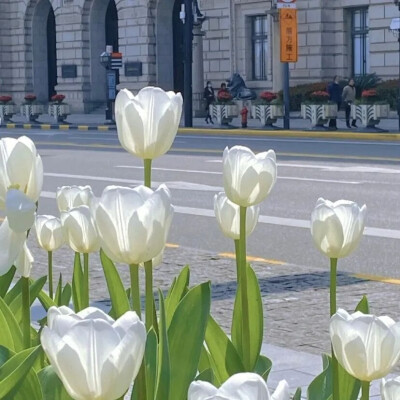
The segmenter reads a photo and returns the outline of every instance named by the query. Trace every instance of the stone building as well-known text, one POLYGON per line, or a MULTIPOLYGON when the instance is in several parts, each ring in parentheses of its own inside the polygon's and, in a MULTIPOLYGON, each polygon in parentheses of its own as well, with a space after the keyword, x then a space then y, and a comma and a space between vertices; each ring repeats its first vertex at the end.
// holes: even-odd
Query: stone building
MULTIPOLYGON (((159 85, 166 89, 183 90, 183 25, 179 18, 182 0, 0 0, 0 94, 11 94, 18 104, 25 94, 33 92, 45 103, 54 92, 63 93, 76 112, 87 112, 106 102, 105 71, 99 62, 99 56, 107 45, 113 45, 114 51, 122 52, 124 64, 140 62, 141 76, 130 76, 123 67, 119 74, 120 88, 125 87, 136 90, 146 85, 159 85), (76 78, 66 73, 66 69, 76 72, 76 78)), ((392 18, 398 16, 398 10, 392 0, 298 0, 299 61, 291 66, 291 84, 327 80, 336 74, 344 77, 376 71, 384 79, 397 78, 399 63, 399 48, 397 40, 388 28, 392 18)), ((273 0, 199 0, 199 7, 207 18, 202 27, 203 34, 197 27, 194 46, 194 86, 195 98, 199 96, 205 81, 210 80, 217 86, 235 72, 239 72, 250 88, 278 90, 282 84, 279 54, 279 26, 273 0)))

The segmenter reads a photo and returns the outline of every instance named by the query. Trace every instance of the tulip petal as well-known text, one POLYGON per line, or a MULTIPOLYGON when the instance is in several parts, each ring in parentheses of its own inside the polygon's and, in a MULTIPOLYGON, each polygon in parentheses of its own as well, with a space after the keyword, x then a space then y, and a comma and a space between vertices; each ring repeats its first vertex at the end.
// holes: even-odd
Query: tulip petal
POLYGON ((7 218, 3 222, 0 227, 0 276, 6 274, 12 266, 19 254, 23 251, 23 247, 26 240, 26 233, 17 233, 13 231, 9 228, 9 224, 7 218))
POLYGON ((190 384, 190 385, 188 393, 188 400, 206 400, 211 398, 213 399, 216 397, 211 397, 217 395, 218 391, 218 389, 210 383, 209 382, 201 381, 195 381, 190 384))
POLYGON ((9 225, 12 230, 19 233, 27 232, 31 228, 33 224, 35 219, 36 205, 32 200, 19 190, 13 189, 9 189, 6 196, 6 208, 5 213, 8 219, 9 225))
POLYGON ((132 101, 125 105, 122 116, 120 118, 120 125, 122 129, 118 128, 118 138, 123 148, 130 153, 139 157, 144 158, 145 154, 145 129, 143 119, 143 112, 141 109, 139 104, 133 98, 132 101))
POLYGON ((219 390, 219 394, 226 396, 231 400, 248 400, 252 399, 257 400, 269 400, 271 399, 269 391, 267 386, 264 380, 258 375, 254 373, 239 373, 232 376, 223 384, 219 390))
POLYGON ((126 334, 130 328, 138 322, 141 321, 135 311, 129 311, 125 313, 113 323, 113 328, 119 333, 121 338, 126 334))
POLYGON ((283 380, 279 382, 278 386, 275 391, 271 397, 271 400, 290 400, 290 395, 289 386, 286 380, 283 380))
POLYGON ((90 320, 98 319, 106 321, 111 324, 112 324, 116 321, 112 318, 102 310, 98 308, 94 307, 87 307, 76 314, 79 318, 83 319, 90 320))
POLYGON ((19 254, 14 263, 14 264, 19 275, 23 277, 29 278, 32 267, 32 265, 34 261, 34 259, 26 243, 25 241, 25 243, 22 250, 19 254))
POLYGON ((49 328, 53 330, 53 323, 55 319, 56 316, 65 315, 70 315, 75 314, 73 310, 66 306, 62 306, 58 307, 54 306, 50 307, 47 313, 47 323, 49 328))

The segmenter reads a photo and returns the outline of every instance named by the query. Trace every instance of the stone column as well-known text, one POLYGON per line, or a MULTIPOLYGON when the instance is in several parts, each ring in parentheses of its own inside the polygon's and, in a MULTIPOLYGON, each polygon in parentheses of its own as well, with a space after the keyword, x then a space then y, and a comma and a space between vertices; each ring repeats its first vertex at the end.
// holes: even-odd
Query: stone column
POLYGON ((193 112, 195 117, 203 117, 206 115, 205 110, 205 103, 203 99, 204 89, 205 85, 204 78, 203 51, 203 38, 205 33, 202 29, 201 25, 195 25, 193 32, 194 36, 193 45, 193 70, 192 74, 193 96, 193 112))
POLYGON ((280 32, 279 19, 275 17, 272 24, 272 49, 274 57, 273 58, 272 72, 273 90, 275 93, 283 89, 283 65, 280 61, 280 32))

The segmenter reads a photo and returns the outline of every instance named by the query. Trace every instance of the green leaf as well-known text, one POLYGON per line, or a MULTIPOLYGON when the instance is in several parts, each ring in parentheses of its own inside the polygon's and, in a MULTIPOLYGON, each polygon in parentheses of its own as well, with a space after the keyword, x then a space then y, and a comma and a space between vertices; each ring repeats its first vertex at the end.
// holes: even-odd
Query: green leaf
MULTIPOLYGON (((30 280, 30 289, 29 287, 30 295, 30 305, 32 306, 33 303, 39 295, 47 279, 47 276, 44 276, 34 281, 30 280)), ((14 313, 15 318, 18 322, 22 322, 22 292, 20 292, 13 300, 9 305, 10 310, 14 313)))
POLYGON ((171 385, 170 398, 174 400, 186 400, 189 386, 196 376, 200 355, 204 340, 208 317, 209 317, 211 297, 210 292, 210 283, 206 282, 191 289, 184 297, 178 305, 175 312, 168 330, 168 338, 170 353, 171 379, 171 385))
POLYGON ((0 345, 17 352, 23 350, 23 341, 22 332, 20 328, 20 325, 15 318, 14 315, 3 299, 4 298, 0 298, 0 327, 1 325, 0 334, 0 345))
POLYGON ((254 372, 255 372, 259 375, 266 381, 267 381, 270 371, 271 373, 272 365, 272 361, 268 358, 262 355, 260 355, 256 364, 254 372))
POLYGON ((332 367, 331 358, 327 355, 323 355, 323 372, 314 379, 309 386, 307 392, 307 400, 331 400, 332 396, 333 389, 332 372, 332 367))
POLYGON ((146 380, 146 390, 148 399, 154 399, 155 387, 157 368, 157 349, 158 341, 157 336, 153 328, 151 328, 147 335, 146 345, 145 352, 146 380))
POLYGON ((21 292, 21 288, 22 284, 21 277, 15 284, 7 293, 4 297, 4 299, 7 305, 9 305, 21 292))
POLYGON ((16 270, 15 266, 12 266, 8 272, 0 277, 0 297, 4 298, 7 292, 8 291, 14 277, 16 270))
POLYGON ((245 370, 241 360, 234 346, 222 329, 210 315, 208 322, 205 338, 213 365, 214 374, 220 384, 226 381, 231 376, 237 373, 245 372, 245 370))
POLYGON ((179 275, 176 279, 171 287, 167 297, 165 301, 166 312, 167 322, 167 326, 169 327, 173 317, 175 311, 178 305, 182 299, 188 291, 188 288, 190 276, 190 270, 188 266, 185 266, 181 271, 179 275))
MULTIPOLYGON (((253 371, 256 365, 261 349, 263 338, 263 310, 261 293, 257 277, 249 264, 247 264, 247 287, 248 299, 249 319, 250 341, 248 348, 249 352, 249 372, 253 371)), ((244 351, 242 344, 242 330, 243 322, 241 298, 241 289, 239 284, 235 302, 232 323, 231 336, 232 334, 232 341, 243 362, 244 358, 244 351)))
POLYGON ((72 289, 70 284, 68 282, 63 289, 61 296, 60 306, 69 306, 71 299, 72 293, 72 289))
POLYGON ((296 391, 292 399, 293 400, 301 400, 301 395, 302 391, 300 387, 296 390, 296 391))
POLYGON ((83 272, 81 262, 81 258, 79 253, 75 253, 73 273, 72 284, 72 293, 73 301, 75 312, 79 312, 83 307, 84 296, 83 291, 83 272))
POLYGON ((361 382, 349 374, 347 372, 340 364, 338 364, 339 386, 340 400, 357 400, 361 387, 361 382))
POLYGON ((212 365, 211 363, 210 356, 204 344, 201 351, 201 353, 198 368, 198 370, 200 373, 207 369, 212 369, 212 365))
POLYGON ((73 398, 69 396, 64 387, 61 381, 56 374, 52 366, 48 366, 40 371, 38 375, 42 389, 43 395, 43 400, 73 400, 73 398))
POLYGON ((203 371, 194 379, 197 381, 203 381, 208 382, 214 385, 214 375, 212 370, 211 368, 203 371))
MULTIPOLYGON (((26 377, 42 350, 40 346, 24 350, 14 355, 10 358, 2 365, 0 367, 0 398, 3 399, 12 391, 17 391, 25 377, 26 377)), ((0 348, 0 351, 9 351, 8 349, 0 348)))
POLYGON ((363 296, 363 297, 358 304, 355 311, 359 311, 363 313, 364 314, 369 314, 369 304, 368 300, 366 296, 363 296))
POLYGON ((116 318, 118 318, 126 312, 130 310, 130 304, 120 277, 118 272, 113 262, 106 255, 103 250, 100 250, 100 257, 110 296, 113 311, 116 318))
POLYGON ((53 306, 57 307, 58 306, 56 302, 50 298, 48 294, 44 291, 43 290, 39 293, 38 298, 43 307, 46 311, 47 312, 49 308, 53 306))
MULTIPOLYGON (((170 398, 176 399, 174 397, 170 397, 171 380, 171 364, 169 348, 169 339, 167 331, 166 312, 164 298, 162 293, 159 289, 160 318, 159 325, 159 342, 157 366, 156 391, 155 400, 167 400, 170 398)), ((175 388, 172 390, 175 397, 175 388)))
POLYGON ((60 274, 56 290, 54 298, 54 301, 57 305, 59 308, 61 305, 61 297, 63 284, 62 283, 62 275, 60 272, 60 274))

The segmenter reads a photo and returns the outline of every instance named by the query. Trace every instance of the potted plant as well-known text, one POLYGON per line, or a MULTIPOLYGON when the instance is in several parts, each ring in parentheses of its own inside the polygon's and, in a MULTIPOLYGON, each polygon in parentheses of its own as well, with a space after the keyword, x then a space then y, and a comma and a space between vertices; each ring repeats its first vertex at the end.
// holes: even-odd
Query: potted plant
POLYGON ((262 127, 273 128, 273 124, 277 121, 277 118, 284 116, 284 107, 277 94, 269 91, 265 91, 260 94, 260 98, 255 101, 251 108, 252 112, 252 117, 260 120, 262 127))
POLYGON ((216 103, 210 105, 210 113, 212 117, 216 119, 221 126, 228 126, 234 117, 238 117, 238 110, 236 105, 233 101, 233 97, 227 89, 222 89, 218 91, 216 103))
POLYGON ((7 95, 2 95, 4 96, 0 96, 0 122, 1 124, 4 120, 6 122, 11 120, 12 116, 17 113, 17 109, 16 105, 12 101, 12 97, 7 95))
POLYGON ((66 97, 62 94, 57 94, 51 97, 51 102, 48 109, 48 114, 54 118, 56 122, 61 122, 65 120, 70 113, 70 108, 68 104, 63 102, 64 98, 66 97))
POLYGON ((26 94, 24 97, 24 101, 21 105, 20 108, 20 112, 25 118, 27 122, 36 121, 40 114, 41 115, 44 111, 44 109, 42 104, 37 103, 35 94, 26 94))
POLYGON ((379 130, 380 129, 375 127, 380 123, 380 119, 389 117, 390 105, 384 100, 382 100, 375 89, 370 89, 366 90, 362 90, 361 99, 354 104, 351 105, 351 114, 353 119, 359 119, 361 122, 362 128, 367 129, 379 130))
POLYGON ((329 119, 336 118, 338 110, 337 108, 337 104, 329 101, 329 94, 325 91, 316 91, 309 94, 309 99, 305 102, 301 104, 301 115, 303 119, 310 119, 311 121, 312 129, 318 129, 323 128, 323 125, 327 123, 329 119))

